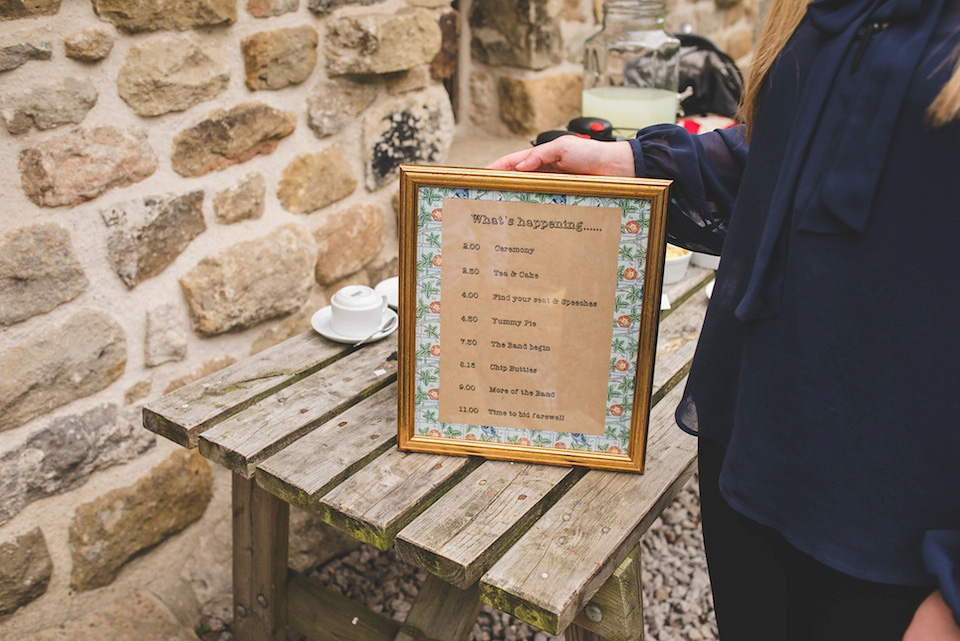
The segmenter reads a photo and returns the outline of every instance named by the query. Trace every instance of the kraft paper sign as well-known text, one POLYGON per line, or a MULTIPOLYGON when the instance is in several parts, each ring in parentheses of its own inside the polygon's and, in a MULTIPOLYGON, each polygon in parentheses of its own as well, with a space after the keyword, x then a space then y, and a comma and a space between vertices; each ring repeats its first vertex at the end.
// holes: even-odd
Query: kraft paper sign
POLYGON ((662 274, 667 181, 406 166, 401 169, 401 262, 399 402, 399 448, 404 449, 642 472, 662 274))

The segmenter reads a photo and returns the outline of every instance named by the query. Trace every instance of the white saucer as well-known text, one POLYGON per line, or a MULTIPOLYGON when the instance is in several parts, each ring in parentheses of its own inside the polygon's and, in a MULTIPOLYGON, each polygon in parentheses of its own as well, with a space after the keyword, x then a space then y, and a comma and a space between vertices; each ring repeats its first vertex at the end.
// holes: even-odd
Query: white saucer
MULTIPOLYGON (((331 325, 331 307, 327 306, 314 313, 311 319, 311 324, 315 331, 327 338, 336 342, 353 344, 366 338, 365 334, 353 336, 348 336, 340 333, 334 330, 331 325)), ((398 323, 394 323, 392 327, 384 331, 378 332, 364 342, 369 343, 375 342, 393 333, 398 327, 398 323)), ((397 313, 389 308, 384 311, 382 318, 382 325, 388 322, 393 318, 397 318, 397 313)))
POLYGON ((399 277, 393 277, 385 280, 376 285, 374 289, 376 293, 387 296, 388 305, 394 309, 398 309, 399 295, 399 277))
POLYGON ((715 284, 715 280, 711 280, 706 286, 704 290, 707 298, 710 299, 712 295, 714 288, 715 284))

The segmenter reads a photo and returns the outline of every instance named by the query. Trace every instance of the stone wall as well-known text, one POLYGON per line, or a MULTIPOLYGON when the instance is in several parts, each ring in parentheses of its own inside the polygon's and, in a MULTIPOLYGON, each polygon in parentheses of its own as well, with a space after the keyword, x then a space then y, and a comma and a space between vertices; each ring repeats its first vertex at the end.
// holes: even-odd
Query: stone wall
MULTIPOLYGON (((202 611, 213 615, 229 595, 229 477, 200 458, 159 440, 140 427, 140 404, 310 327, 309 317, 342 282, 375 283, 396 271, 395 169, 403 161, 442 162, 453 137, 453 113, 443 81, 456 68, 456 41, 444 44, 440 21, 451 20, 450 2, 423 0, 371 2, 336 0, 0 0, 0 410, 0 638, 89 639, 79 630, 109 625, 97 638, 191 638, 202 611)), ((298 515, 294 522, 296 562, 304 568, 319 559, 317 523, 298 515)))
MULTIPOLYGON (((0 0, 0 397, 0 637, 13 640, 98 638, 190 640, 201 616, 229 618, 230 475, 140 428, 141 404, 309 328, 309 315, 347 282, 374 284, 396 272, 395 168, 402 162, 443 162, 454 136, 454 115, 447 89, 454 92, 465 146, 477 131, 510 137, 560 125, 579 111, 581 43, 597 29, 594 0, 240 0, 0 0)), ((671 27, 687 22, 739 56, 748 51, 756 0, 675 0, 669 5, 671 27)), ((305 569, 346 545, 309 517, 296 513, 292 527, 292 563, 305 569)))

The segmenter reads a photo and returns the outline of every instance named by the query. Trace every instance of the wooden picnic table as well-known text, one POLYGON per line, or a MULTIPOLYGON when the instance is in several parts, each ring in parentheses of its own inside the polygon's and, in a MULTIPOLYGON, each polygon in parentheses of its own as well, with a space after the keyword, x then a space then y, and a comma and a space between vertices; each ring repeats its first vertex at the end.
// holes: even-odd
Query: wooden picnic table
POLYGON ((676 428, 673 417, 708 302, 702 290, 714 272, 691 267, 682 282, 663 288, 672 300, 672 310, 661 313, 646 468, 643 475, 397 451, 396 335, 358 349, 329 341, 312 332, 301 334, 146 405, 144 427, 200 454, 232 471, 234 632, 238 641, 284 640, 287 625, 316 641, 341 640, 466 641, 483 602, 554 635, 566 631, 567 640, 631 641, 643 638, 639 539, 693 473, 697 442, 676 428), (325 522, 384 551, 394 545, 400 558, 426 571, 428 578, 403 624, 390 620, 287 568, 288 505, 320 514, 325 522))

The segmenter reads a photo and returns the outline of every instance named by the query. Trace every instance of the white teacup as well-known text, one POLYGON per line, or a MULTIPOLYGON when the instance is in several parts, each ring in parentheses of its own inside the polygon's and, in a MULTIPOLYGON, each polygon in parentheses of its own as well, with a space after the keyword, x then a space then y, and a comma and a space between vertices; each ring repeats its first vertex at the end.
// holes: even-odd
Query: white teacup
POLYGON ((372 288, 362 285, 349 285, 338 290, 331 299, 331 326, 334 331, 346 337, 364 338, 374 333, 382 327, 383 321, 383 315, 387 307, 387 295, 379 295, 372 288))

